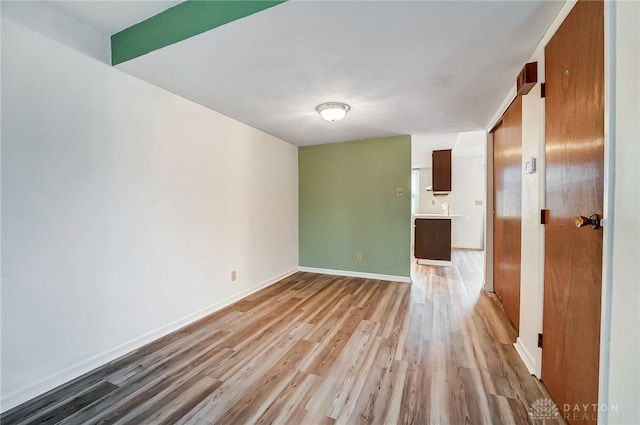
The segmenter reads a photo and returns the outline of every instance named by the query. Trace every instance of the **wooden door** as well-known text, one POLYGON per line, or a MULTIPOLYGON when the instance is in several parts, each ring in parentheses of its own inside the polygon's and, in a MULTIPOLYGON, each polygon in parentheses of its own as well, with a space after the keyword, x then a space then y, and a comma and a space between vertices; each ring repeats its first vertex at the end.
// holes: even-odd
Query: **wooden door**
POLYGON ((501 122, 493 131, 494 191, 494 290, 502 301, 505 312, 514 326, 519 329, 520 298, 521 242, 522 143, 522 102, 521 97, 517 97, 505 113, 501 122))
MULTIPOLYGON (((575 215, 603 214, 604 106, 604 24, 603 1, 579 1, 545 48, 546 108, 546 204, 548 211, 545 229, 545 270, 542 379, 558 405, 571 407, 597 403, 599 364, 599 346, 602 269, 602 229, 576 228, 575 215)), ((572 413, 568 419, 571 424, 596 423, 597 410, 579 408, 577 417, 572 413)))

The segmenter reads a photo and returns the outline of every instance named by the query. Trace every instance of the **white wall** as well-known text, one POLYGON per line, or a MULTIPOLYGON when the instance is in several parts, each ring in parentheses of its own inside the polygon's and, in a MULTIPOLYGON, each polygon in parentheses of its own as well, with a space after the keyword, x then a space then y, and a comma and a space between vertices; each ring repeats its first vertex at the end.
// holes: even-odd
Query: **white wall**
POLYGON ((494 284, 493 279, 494 273, 493 266, 494 262, 493 225, 494 210, 493 187, 493 134, 489 131, 493 128, 488 128, 486 136, 486 174, 484 179, 486 191, 485 210, 485 221, 484 244, 485 249, 484 262, 484 267, 483 290, 494 292, 494 284))
MULTIPOLYGON (((537 83, 522 99, 522 154, 523 162, 532 157, 536 158, 536 172, 522 174, 521 234, 521 283, 519 336, 515 346, 530 372, 541 378, 542 349, 537 346, 537 335, 542 332, 544 273, 544 227, 540 222, 539 211, 544 208, 545 168, 544 124, 544 102, 540 93, 541 83, 537 83)), ((541 54, 537 59, 539 68, 543 66, 541 54)))
POLYGON ((607 187, 614 187, 607 197, 609 222, 605 228, 605 248, 602 344, 600 394, 601 402, 617 407, 617 411, 610 411, 609 415, 603 414, 599 423, 608 424, 623 424, 640 423, 640 215, 640 119, 640 28, 640 2, 611 2, 606 4, 606 69, 608 140, 607 187))
POLYGON ((412 168, 431 168, 432 164, 432 151, 435 150, 452 149, 456 143, 458 137, 458 133, 431 134, 429 133, 420 133, 411 135, 412 145, 411 160, 412 168))
POLYGON ((433 195, 432 191, 428 191, 427 188, 432 185, 432 168, 419 168, 419 194, 418 213, 442 213, 443 211, 439 203, 435 203, 437 198, 433 195))
POLYGON ((446 197, 449 204, 451 214, 459 214, 464 217, 452 219, 452 246, 458 248, 484 249, 484 204, 486 195, 484 176, 486 172, 485 167, 485 159, 477 157, 455 157, 455 147, 452 161, 452 189, 456 188, 446 197))
POLYGON ((3 16, 2 38, 2 410, 7 409, 206 314, 297 269, 297 147, 127 75, 3 16), (230 270, 238 271, 238 282, 230 282, 230 270))

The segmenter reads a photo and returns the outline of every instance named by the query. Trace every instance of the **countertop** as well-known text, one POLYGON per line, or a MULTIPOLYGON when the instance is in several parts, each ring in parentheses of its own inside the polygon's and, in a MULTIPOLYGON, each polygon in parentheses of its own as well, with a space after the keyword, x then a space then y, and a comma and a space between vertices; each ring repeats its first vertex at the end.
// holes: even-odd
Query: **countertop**
POLYGON ((421 213, 423 214, 418 213, 420 214, 415 214, 413 215, 414 219, 449 219, 466 217, 466 216, 459 214, 449 214, 449 215, 433 213, 421 213))

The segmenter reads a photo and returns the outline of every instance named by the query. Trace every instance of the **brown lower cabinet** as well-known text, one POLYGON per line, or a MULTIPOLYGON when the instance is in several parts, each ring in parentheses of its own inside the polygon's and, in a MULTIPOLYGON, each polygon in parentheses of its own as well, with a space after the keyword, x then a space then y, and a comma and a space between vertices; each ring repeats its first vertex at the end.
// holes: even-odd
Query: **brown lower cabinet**
POLYGON ((451 219, 423 219, 415 218, 415 224, 414 255, 416 259, 423 259, 451 261, 451 219))

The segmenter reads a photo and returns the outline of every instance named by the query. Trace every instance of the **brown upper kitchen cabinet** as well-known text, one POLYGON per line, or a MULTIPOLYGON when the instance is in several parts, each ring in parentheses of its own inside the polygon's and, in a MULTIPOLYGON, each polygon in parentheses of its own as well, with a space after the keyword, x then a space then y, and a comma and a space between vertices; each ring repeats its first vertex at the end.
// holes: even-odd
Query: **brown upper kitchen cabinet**
POLYGON ((446 150, 434 150, 432 153, 432 188, 433 192, 450 192, 452 187, 451 183, 452 179, 451 155, 452 149, 446 150))

